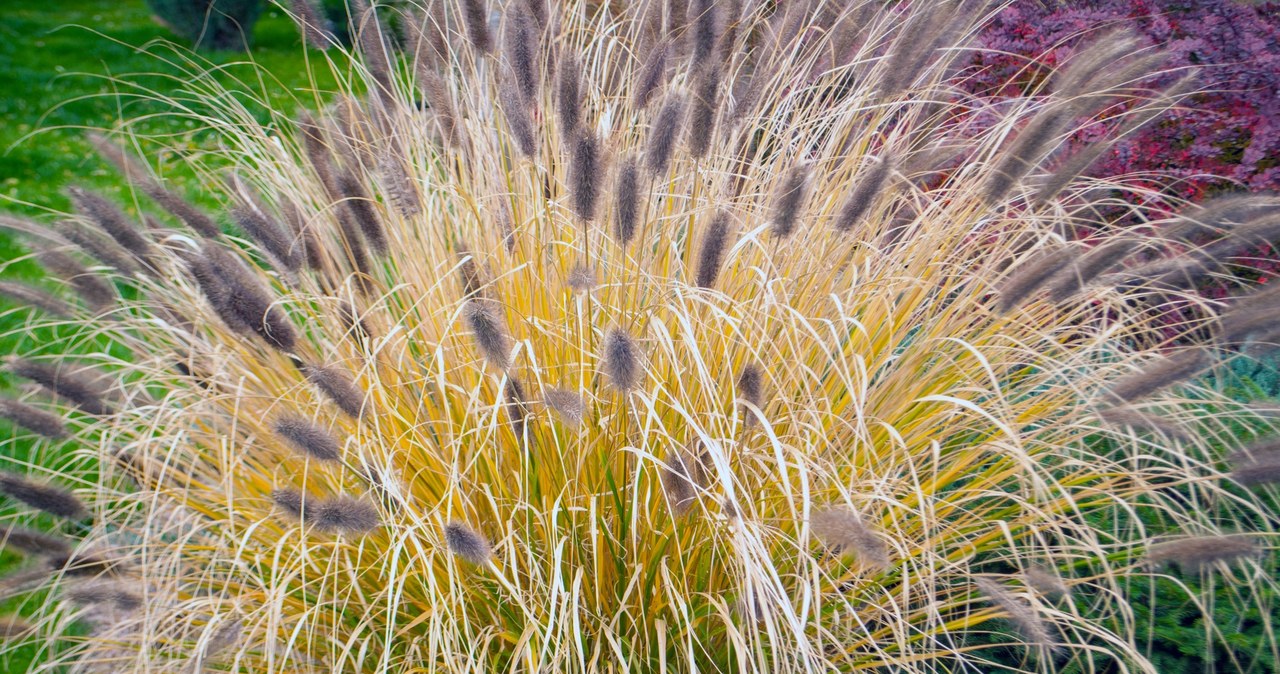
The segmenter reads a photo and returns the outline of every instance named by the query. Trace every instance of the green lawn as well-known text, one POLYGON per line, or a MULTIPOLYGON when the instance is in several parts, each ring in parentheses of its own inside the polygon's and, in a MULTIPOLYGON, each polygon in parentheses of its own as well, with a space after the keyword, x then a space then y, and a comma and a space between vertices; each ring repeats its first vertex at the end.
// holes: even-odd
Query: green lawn
MULTIPOLYGON (((90 186, 125 204, 135 203, 129 190, 83 139, 85 129, 112 129, 123 119, 147 119, 134 129, 169 146, 193 147, 210 141, 195 131, 196 122, 174 115, 171 107, 139 93, 144 90, 179 98, 192 80, 177 63, 206 59, 218 82, 243 92, 242 98, 266 101, 285 113, 301 105, 316 106, 316 89, 333 89, 333 79, 324 60, 309 62, 293 23, 277 9, 270 7, 255 28, 252 53, 204 53, 192 56, 170 42, 179 40, 151 16, 144 1, 56 0, 45 3, 5 3, 0 15, 0 212, 39 217, 69 208, 63 189, 72 183, 90 186)), ((72 337, 75 330, 33 332, 25 327, 29 313, 0 299, 0 355, 38 351, 72 337)), ((24 441, 5 443, 15 431, 0 422, 0 469, 17 468, 28 461, 48 465, 68 460, 71 448, 24 441)), ((218 204, 191 187, 193 174, 171 152, 149 157, 150 162, 171 185, 211 210, 218 204)), ((39 280, 39 269, 29 261, 14 261, 28 251, 13 237, 0 231, 0 276, 39 280)), ((26 649, 0 662, 0 672, 26 672, 36 652, 26 649)), ((0 614, 32 607, 40 598, 29 597, 0 604, 0 614)), ((0 573, 24 562, 17 556, 0 551, 0 573)), ((0 379, 0 394, 7 394, 16 382, 0 379)), ((14 511, 0 502, 0 518, 14 511)), ((49 529, 54 523, 41 520, 37 526, 49 529)), ((107 345, 85 345, 81 349, 103 348, 107 345)))

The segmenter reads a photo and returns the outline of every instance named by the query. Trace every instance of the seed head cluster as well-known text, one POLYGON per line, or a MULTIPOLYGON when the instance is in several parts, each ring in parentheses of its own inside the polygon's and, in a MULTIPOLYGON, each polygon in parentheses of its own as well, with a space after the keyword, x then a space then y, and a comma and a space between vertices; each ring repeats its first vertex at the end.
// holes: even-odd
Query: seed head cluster
POLYGON ((352 0, 348 50, 311 1, 284 3, 339 88, 269 116, 192 65, 204 146, 165 153, 214 178, 192 187, 225 211, 206 214, 132 150, 141 119, 91 138, 138 194, 128 201, 69 186, 73 211, 41 222, 3 217, 50 274, 38 283, 0 281, 0 300, 40 347, 4 367, 22 388, 0 403, 5 463, 0 544, 28 561, 0 582, 9 594, 40 593, 38 615, 0 629, 8 645, 45 640, 39 671, 605 672, 610 671, 980 671, 992 661, 974 639, 1071 657, 1034 659, 1041 667, 1152 669, 1121 597, 1153 574, 1217 574, 1247 598, 1266 585, 1259 565, 1279 524, 1264 496, 1280 474, 1275 411, 1230 400, 1201 377, 1276 349, 1280 293, 1247 289, 1213 304, 1196 298, 1195 284, 1228 268, 1244 248, 1280 235, 1273 200, 1249 196, 1162 212, 1148 180, 1085 174, 1118 138, 1188 100, 1188 80, 1160 87, 1159 60, 1127 33, 1103 35, 1030 85, 1025 101, 998 104, 955 85, 976 46, 968 40, 999 4, 981 0, 913 2, 352 0), (1118 202, 1147 225, 1127 233, 1107 219, 1118 202), (1070 136, 1097 138, 1084 154, 1062 157, 1058 147, 1070 136), (53 628, 89 615, 92 629, 67 641, 53 628), (1194 319, 1173 327, 1159 317, 1170 306, 1195 307, 1194 319), (1221 446, 1243 427, 1252 434, 1225 453, 1221 446))

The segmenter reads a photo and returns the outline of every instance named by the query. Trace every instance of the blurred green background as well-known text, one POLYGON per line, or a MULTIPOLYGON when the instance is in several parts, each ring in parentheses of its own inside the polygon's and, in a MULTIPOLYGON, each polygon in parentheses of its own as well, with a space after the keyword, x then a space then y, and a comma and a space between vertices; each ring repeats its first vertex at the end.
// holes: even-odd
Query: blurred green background
MULTIPOLYGON (((145 1, 61 0, 39 3, 0 0, 0 153, 0 211, 38 218, 70 207, 63 190, 71 184, 90 185, 124 206, 136 203, 130 191, 84 141, 84 130, 116 128, 122 119, 141 120, 131 124, 131 131, 158 142, 148 146, 147 159, 169 186, 216 214, 219 209, 208 190, 199 190, 192 172, 177 156, 212 140, 192 118, 174 114, 173 106, 157 100, 156 95, 179 95, 193 83, 187 73, 193 57, 218 82, 289 115, 300 105, 313 106, 335 87, 333 71, 320 54, 303 50, 297 28, 280 9, 267 3, 252 31, 249 52, 186 52, 189 42, 158 21, 145 1)), ((1248 615, 1236 610, 1241 604, 1224 595, 1214 606, 1210 620, 1168 581, 1135 591, 1133 608, 1142 638, 1163 672, 1236 671, 1275 672, 1278 660, 1265 635, 1278 616, 1248 615), (1226 632, 1227 642, 1208 649, 1204 637, 1215 628, 1226 632)), ((33 331, 27 328, 27 311, 0 301, 0 354, 39 352, 73 337, 74 329, 33 331)), ((1280 377, 1273 362, 1261 364, 1237 363, 1215 383, 1244 400, 1273 397, 1280 391, 1280 377)), ((9 456, 0 456, 0 468, 25 471, 28 464, 55 466, 74 460, 71 447, 19 441, 2 444, 9 456)), ((13 237, 0 231, 0 275, 39 281, 38 268, 22 258, 28 251, 13 237)), ((24 672, 43 655, 28 646, 0 660, 0 672, 24 672)), ((28 595, 0 603, 0 613, 30 613, 44 597, 28 595)), ((0 574, 15 568, 23 558, 0 550, 0 574)), ((0 443, 17 431, 0 425, 0 443)), ((0 517, 12 513, 8 506, 0 502, 0 517)), ((0 379, 0 394, 14 382, 0 379)), ((43 520, 38 527, 47 530, 57 524, 43 520)), ((1011 666, 1017 666, 1017 654, 1008 654, 1011 666)), ((1274 597, 1262 605, 1275 606, 1274 597)))

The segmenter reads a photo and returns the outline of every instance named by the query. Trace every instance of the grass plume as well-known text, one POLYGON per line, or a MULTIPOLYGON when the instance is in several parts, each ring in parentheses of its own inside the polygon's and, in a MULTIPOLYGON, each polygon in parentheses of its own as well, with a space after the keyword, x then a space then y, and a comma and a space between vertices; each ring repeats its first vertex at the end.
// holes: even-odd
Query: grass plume
MULTIPOLYGON (((72 488, 84 517, 59 524, 68 545, 4 584, 43 627, 97 609, 59 600, 77 585, 145 582, 145 605, 109 621, 110 633, 33 634, 48 673, 106 663, 115 671, 194 668, 258 671, 596 673, 627 664, 634 671, 905 672, 986 671, 972 638, 1012 619, 1011 641, 1068 652, 1035 667, 1151 670, 1124 601, 1153 542, 1230 528, 1269 551, 1280 523, 1266 499, 1274 470, 1264 440, 1229 458, 1221 447, 1241 427, 1275 438, 1276 413, 1233 401, 1197 375, 1212 361, 1249 357, 1279 304, 1271 294, 1241 295, 1171 331, 1155 314, 1195 300, 1173 271, 1201 278, 1230 263, 1236 246, 1275 232, 1266 203, 1222 202, 1171 217, 1157 208, 1151 180, 1042 170, 1058 142, 1121 112, 1137 120, 1176 99, 1135 85, 1155 60, 1090 56, 1033 82, 1031 96, 1011 105, 989 106, 954 87, 959 60, 984 49, 967 39, 999 6, 985 1, 813 3, 411 0, 355 6, 355 44, 310 60, 338 84, 294 93, 309 110, 266 110, 248 93, 273 88, 273 77, 227 87, 191 60, 177 114, 195 121, 194 146, 177 144, 165 161, 191 163, 213 222, 245 221, 246 238, 150 224, 164 197, 120 208, 81 197, 78 211, 13 226, 66 285, 64 317, 12 308, 15 337, 40 389, 17 398, 65 422, 65 445, 17 432, 3 436, 8 491, 32 499, 45 480, 72 488), (1118 204, 1159 233, 1139 240, 1107 225, 1080 242, 1066 238, 1118 204), (223 624, 240 634, 216 653, 223 624), (1083 601, 1057 600, 1063 584, 1083 601)), ((124 121, 110 136, 123 147, 153 147, 145 119, 124 121)), ((1264 574, 1222 574, 1241 598, 1263 596, 1264 574)), ((118 161, 141 191, 151 188, 148 161, 118 161)), ((10 503, 36 523, 54 519, 10 503)), ((19 424, 26 408, 0 407, 19 424)))

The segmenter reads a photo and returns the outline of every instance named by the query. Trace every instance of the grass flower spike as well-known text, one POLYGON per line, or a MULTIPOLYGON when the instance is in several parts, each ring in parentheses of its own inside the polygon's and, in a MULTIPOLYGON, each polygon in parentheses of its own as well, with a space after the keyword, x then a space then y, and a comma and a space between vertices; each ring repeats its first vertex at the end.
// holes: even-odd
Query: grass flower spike
POLYGON ((1150 211, 1146 181, 1054 174, 1058 145, 1120 104, 1141 105, 1144 117, 1181 99, 1143 84, 1156 59, 1071 58, 1018 104, 993 104, 951 85, 972 36, 997 2, 880 2, 410 0, 352 6, 354 46, 347 50, 323 29, 310 2, 286 2, 342 88, 265 114, 235 87, 218 88, 193 65, 176 111, 201 128, 199 152, 175 148, 227 212, 204 214, 125 152, 147 120, 128 121, 94 142, 144 196, 136 214, 106 196, 71 186, 75 212, 13 225, 55 276, 47 287, 0 285, 23 329, 63 336, 6 364, 27 386, 0 407, 15 457, 0 475, 4 539, 33 566, 2 582, 31 609, 5 623, 0 649, 40 643, 42 672, 729 672, 986 671, 996 648, 1041 671, 1152 671, 1122 597, 1157 574, 1207 573, 1251 598, 1264 585, 1278 520, 1263 498, 1277 480, 1276 417, 1222 395, 1200 377, 1268 348, 1270 295, 1243 295, 1170 333, 1154 312, 1165 300, 1196 301, 1168 270, 1211 275, 1230 252, 1276 232, 1265 211, 1248 211, 1202 246, 1183 236, 1111 234, 1097 195, 1173 232, 1190 226, 1150 211), (63 629, 84 614, 111 614, 91 629, 63 629), (52 441, 74 460, 44 465, 52 441), (127 607, 93 582, 128 588, 127 607))

